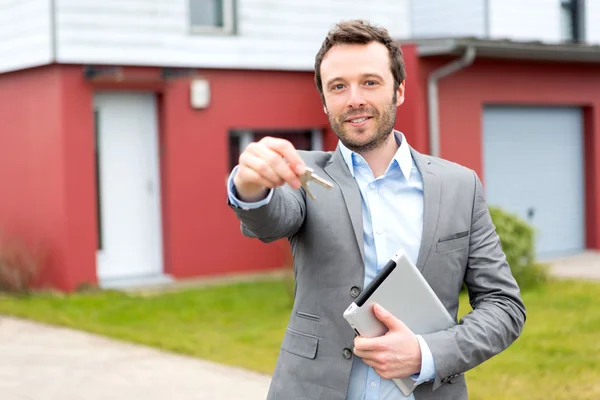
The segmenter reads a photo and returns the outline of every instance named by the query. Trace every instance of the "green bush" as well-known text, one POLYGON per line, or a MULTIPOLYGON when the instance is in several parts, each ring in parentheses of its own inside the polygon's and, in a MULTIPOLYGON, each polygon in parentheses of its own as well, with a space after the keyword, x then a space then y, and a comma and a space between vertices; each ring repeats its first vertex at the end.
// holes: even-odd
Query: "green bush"
POLYGON ((502 210, 496 207, 490 206, 489 208, 492 219, 501 242, 502 248, 506 256, 512 272, 520 287, 523 290, 547 281, 549 276, 547 268, 545 265, 537 263, 535 259, 535 233, 534 228, 517 216, 502 210))

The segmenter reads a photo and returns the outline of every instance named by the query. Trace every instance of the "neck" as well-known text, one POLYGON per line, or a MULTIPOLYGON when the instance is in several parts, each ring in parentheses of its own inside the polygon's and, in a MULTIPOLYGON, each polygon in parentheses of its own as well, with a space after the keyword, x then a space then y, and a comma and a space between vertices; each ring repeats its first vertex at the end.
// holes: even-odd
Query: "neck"
POLYGON ((358 152, 365 160, 368 164, 375 178, 384 175, 388 167, 399 147, 396 141, 393 130, 384 143, 380 146, 374 149, 362 152, 358 152))

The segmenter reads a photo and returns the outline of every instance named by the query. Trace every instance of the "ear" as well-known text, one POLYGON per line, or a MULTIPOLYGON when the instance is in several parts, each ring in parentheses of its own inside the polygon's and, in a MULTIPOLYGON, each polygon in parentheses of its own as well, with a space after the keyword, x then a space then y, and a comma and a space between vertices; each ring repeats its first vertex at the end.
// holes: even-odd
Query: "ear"
POLYGON ((327 108, 324 104, 323 109, 324 113, 327 114, 328 114, 327 108))
POLYGON ((405 87, 405 81, 402 81, 397 91, 397 98, 396 105, 397 107, 404 103, 405 87))

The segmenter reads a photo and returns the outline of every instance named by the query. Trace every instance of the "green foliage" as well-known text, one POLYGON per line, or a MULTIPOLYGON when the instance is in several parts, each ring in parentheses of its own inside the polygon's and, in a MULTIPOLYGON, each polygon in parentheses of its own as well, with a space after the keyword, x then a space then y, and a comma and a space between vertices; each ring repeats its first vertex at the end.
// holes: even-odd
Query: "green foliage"
POLYGON ((517 216, 513 214, 506 212, 496 207, 489 207, 490 213, 498 235, 499 235, 502 247, 513 274, 521 289, 526 289, 548 281, 549 275, 546 265, 537 263, 535 259, 535 233, 534 228, 517 216))

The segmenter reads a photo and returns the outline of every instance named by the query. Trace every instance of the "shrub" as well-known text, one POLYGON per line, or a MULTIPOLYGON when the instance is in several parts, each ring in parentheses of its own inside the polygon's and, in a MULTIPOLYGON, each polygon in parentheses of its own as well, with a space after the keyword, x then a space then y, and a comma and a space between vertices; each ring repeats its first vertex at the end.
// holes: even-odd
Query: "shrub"
POLYGON ((517 216, 502 210, 496 207, 490 206, 489 210, 498 235, 499 235, 502 247, 513 274, 521 289, 526 289, 548 280, 549 275, 546 266, 536 262, 535 257, 535 233, 534 228, 517 216))
POLYGON ((13 237, 9 238, 4 235, 0 235, 0 292, 17 293, 26 293, 30 291, 40 271, 41 259, 40 254, 29 246, 23 241, 13 237))

